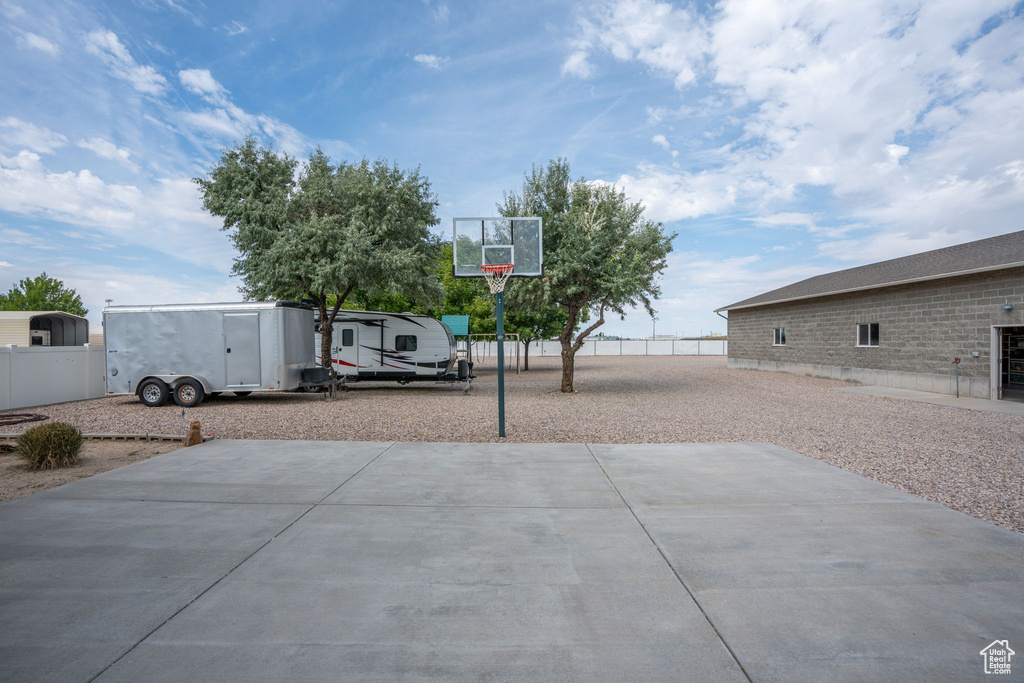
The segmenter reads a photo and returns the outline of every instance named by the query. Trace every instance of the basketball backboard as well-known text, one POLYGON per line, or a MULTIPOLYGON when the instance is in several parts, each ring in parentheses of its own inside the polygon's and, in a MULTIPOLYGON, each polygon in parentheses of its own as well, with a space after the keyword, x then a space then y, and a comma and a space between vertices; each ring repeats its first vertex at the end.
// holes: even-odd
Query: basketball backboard
POLYGON ((539 277, 543 274, 542 221, 540 217, 476 217, 476 218, 453 218, 453 273, 455 277, 483 277, 482 265, 507 263, 515 265, 511 277, 539 277))

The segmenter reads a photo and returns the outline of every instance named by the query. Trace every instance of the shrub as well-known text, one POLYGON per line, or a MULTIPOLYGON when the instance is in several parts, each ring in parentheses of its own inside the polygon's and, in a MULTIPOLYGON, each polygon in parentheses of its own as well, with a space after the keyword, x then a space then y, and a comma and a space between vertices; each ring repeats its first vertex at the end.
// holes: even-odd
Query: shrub
POLYGON ((17 453, 25 459, 31 469, 54 469, 76 464, 84 441, 81 431, 69 424, 57 422, 34 427, 26 431, 17 438, 17 453))

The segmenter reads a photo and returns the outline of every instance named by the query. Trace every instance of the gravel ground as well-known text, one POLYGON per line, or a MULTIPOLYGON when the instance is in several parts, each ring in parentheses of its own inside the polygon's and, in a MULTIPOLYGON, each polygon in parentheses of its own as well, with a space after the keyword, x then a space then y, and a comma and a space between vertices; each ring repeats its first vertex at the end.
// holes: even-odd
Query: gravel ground
MULTIPOLYGON (((561 395, 559 358, 531 359, 532 371, 506 374, 506 414, 508 441, 527 442, 645 443, 664 442, 769 442, 784 447, 1024 534, 1024 418, 835 391, 845 383, 773 373, 727 369, 723 357, 580 357, 576 365, 576 394, 561 395)), ((185 412, 173 405, 146 409, 135 397, 115 397, 29 409, 74 424, 87 433, 184 433, 188 420, 201 419, 203 432, 219 438, 486 442, 497 441, 496 370, 493 359, 477 365, 477 379, 469 396, 456 387, 437 385, 359 384, 333 402, 320 395, 266 392, 239 399, 226 394, 185 412)), ((5 430, 19 431, 32 425, 19 425, 5 430)))
MULTIPOLYGON (((88 440, 83 446, 77 465, 58 469, 30 471, 18 454, 0 452, 0 502, 6 502, 139 461, 184 447, 182 442, 166 441, 110 441, 88 440)), ((7 440, 0 440, 0 444, 14 444, 7 440)))

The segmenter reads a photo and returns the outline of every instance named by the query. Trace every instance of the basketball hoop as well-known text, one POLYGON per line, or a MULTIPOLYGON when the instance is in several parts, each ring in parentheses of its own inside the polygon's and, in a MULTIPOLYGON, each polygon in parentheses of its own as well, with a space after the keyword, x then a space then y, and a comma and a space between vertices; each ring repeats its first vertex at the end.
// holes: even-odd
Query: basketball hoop
POLYGON ((503 292, 507 281, 514 268, 514 264, 485 264, 480 266, 489 285, 491 294, 503 292))

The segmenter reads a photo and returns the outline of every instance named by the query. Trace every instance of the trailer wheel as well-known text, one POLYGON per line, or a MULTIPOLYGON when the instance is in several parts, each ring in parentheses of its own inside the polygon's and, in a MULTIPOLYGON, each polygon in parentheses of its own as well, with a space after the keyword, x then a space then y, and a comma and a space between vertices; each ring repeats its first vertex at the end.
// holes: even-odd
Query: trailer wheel
POLYGON ((186 407, 194 407, 201 403, 205 397, 205 393, 201 383, 193 379, 187 379, 177 384, 174 390, 174 400, 179 406, 186 407))
POLYGON ((253 392, 249 391, 233 391, 234 395, 241 398, 248 396, 253 392))
POLYGON ((139 387, 138 394, 141 402, 148 407, 158 407, 163 405, 168 401, 169 395, 169 388, 164 382, 158 379, 148 379, 139 387))

